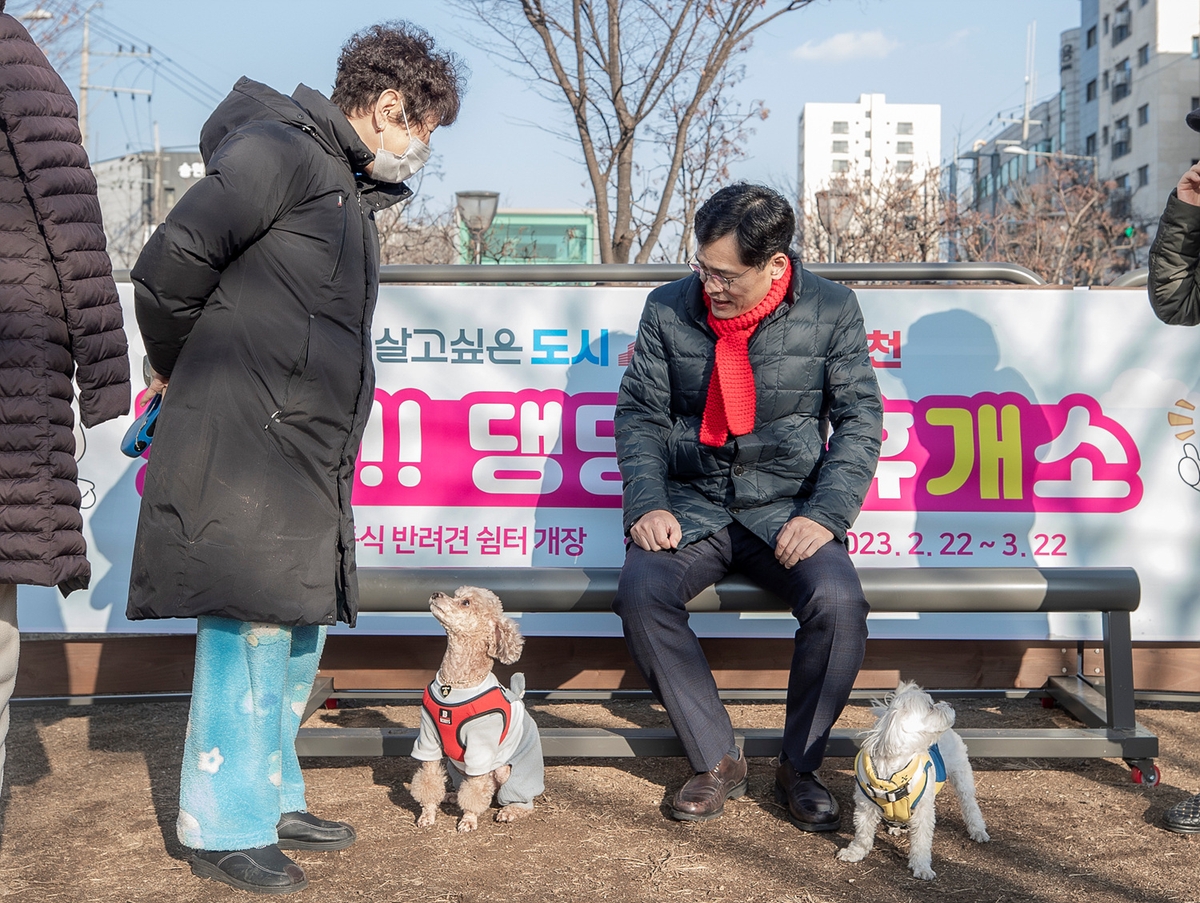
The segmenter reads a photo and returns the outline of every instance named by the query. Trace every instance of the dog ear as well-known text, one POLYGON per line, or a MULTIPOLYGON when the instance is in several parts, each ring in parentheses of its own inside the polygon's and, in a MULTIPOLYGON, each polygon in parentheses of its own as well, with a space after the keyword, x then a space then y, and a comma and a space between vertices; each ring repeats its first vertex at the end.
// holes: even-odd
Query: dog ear
POLYGON ((515 621, 507 616, 501 616, 496 621, 494 634, 493 647, 489 652, 495 659, 506 665, 512 664, 520 658, 523 650, 524 640, 515 621))

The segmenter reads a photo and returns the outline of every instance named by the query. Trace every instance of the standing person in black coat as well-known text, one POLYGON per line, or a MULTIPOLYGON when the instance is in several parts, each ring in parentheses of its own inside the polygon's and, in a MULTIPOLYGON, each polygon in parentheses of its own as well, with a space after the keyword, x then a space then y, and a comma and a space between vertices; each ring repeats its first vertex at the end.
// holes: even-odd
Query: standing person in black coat
MULTIPOLYGON (((1200 325, 1200 164, 1196 164, 1183 174, 1177 187, 1168 198, 1150 254, 1148 284, 1151 304, 1157 316, 1169 325, 1200 325)), ((1163 815, 1164 827, 1177 833, 1200 833, 1200 793, 1169 807, 1163 815)), ((1187 125, 1200 133, 1200 110, 1193 110, 1187 117, 1187 125)))
POLYGON ((830 731, 848 698, 864 655, 868 605, 844 542, 875 475, 882 435, 882 401, 868 352, 861 311, 853 291, 806 271, 790 249, 795 220, 788 199, 765 187, 741 183, 720 189, 696 213, 694 275, 653 290, 639 324, 634 357, 621 382, 615 417, 615 437, 623 487, 623 520, 629 540, 614 604, 634 661, 668 714, 695 773, 672 798, 671 813, 676 819, 702 821, 720 816, 726 799, 745 793, 747 766, 698 639, 688 624, 687 601, 731 571, 740 572, 788 603, 798 622, 788 689, 782 755, 776 774, 776 795, 803 831, 833 831, 841 824, 838 803, 817 776, 830 731))
POLYGON ((456 120, 460 102, 462 67, 421 29, 395 22, 358 32, 342 48, 331 99, 301 84, 289 97, 243 77, 203 126, 200 147, 207 174, 183 196, 148 243, 132 272, 138 319, 157 387, 166 389, 147 473, 133 558, 128 617, 198 617, 194 689, 181 777, 179 839, 193 850, 192 871, 253 892, 291 892, 307 886, 304 873, 281 849, 330 850, 347 848, 356 838, 351 826, 310 816, 294 744, 301 714, 315 675, 328 624, 355 621, 358 597, 351 498, 354 464, 374 394, 371 323, 378 287, 379 249, 373 213, 411 195, 403 182, 427 161, 431 132, 456 120))
POLYGON ((18 661, 17 584, 57 586, 64 595, 89 585, 90 571, 82 529, 73 429, 72 374, 78 383, 81 421, 88 428, 128 412, 130 400, 129 364, 120 304, 107 253, 95 183, 81 139, 76 105, 68 89, 19 21, 6 13, 0 0, 0 786, 2 790, 9 702, 15 683, 18 661))

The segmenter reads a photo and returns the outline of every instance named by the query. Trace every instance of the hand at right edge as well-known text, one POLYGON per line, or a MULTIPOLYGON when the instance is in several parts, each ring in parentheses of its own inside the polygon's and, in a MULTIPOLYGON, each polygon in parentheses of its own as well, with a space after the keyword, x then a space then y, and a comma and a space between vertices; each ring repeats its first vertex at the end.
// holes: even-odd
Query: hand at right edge
POLYGON ((1200 206, 1200 162, 1190 168, 1182 177, 1177 187, 1177 195, 1180 200, 1195 206, 1200 206))

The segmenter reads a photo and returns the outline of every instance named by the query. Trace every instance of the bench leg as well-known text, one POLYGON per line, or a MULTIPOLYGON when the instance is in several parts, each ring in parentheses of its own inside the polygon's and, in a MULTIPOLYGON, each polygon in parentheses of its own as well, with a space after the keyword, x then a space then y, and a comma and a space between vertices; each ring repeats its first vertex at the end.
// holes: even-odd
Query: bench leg
POLYGON ((325 704, 334 691, 334 678, 326 676, 317 676, 312 688, 300 722, 302 726, 314 712, 325 704))
POLYGON ((1105 674, 1105 693, 1107 713, 1107 725, 1110 729, 1131 730, 1136 728, 1130 613, 1125 611, 1103 612, 1103 627, 1105 674))

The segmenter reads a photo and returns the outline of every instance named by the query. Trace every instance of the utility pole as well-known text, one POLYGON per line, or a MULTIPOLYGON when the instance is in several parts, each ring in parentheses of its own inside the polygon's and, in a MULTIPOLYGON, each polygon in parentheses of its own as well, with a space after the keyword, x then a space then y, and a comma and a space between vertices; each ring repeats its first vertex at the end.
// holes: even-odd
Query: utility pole
POLYGON ((1036 94, 1036 70, 1035 65, 1036 43, 1036 20, 1033 20, 1027 28, 1026 71, 1024 82, 1025 88, 1023 114, 1021 119, 1001 118, 997 121, 1022 125, 1022 134, 1021 147, 1027 146, 1029 138, 1030 126, 1035 124, 1040 125, 1046 124, 1041 120, 1031 119, 1030 114, 1036 94))
POLYGON ((957 261, 957 245, 958 235, 957 212, 958 186, 957 182, 959 150, 957 138, 954 147, 954 153, 949 165, 949 189, 947 198, 949 227, 949 238, 947 250, 947 259, 951 262, 957 261))
MULTIPOLYGON (((103 6, 101 2, 95 2, 84 11, 80 72, 79 111, 79 120, 81 136, 81 144, 86 152, 88 148, 88 91, 99 90, 136 95, 152 96, 152 90, 89 84, 91 50, 90 45, 90 14, 92 10, 103 6)), ((117 53, 96 52, 98 56, 151 58, 151 47, 144 53, 137 52, 132 44, 129 52, 124 52, 120 46, 117 53)))
POLYGON ((87 125, 88 121, 88 106, 89 50, 90 37, 89 22, 91 7, 84 12, 80 78, 79 115, 79 121, 82 146, 87 153, 88 145, 87 125))
POLYGON ((155 160, 154 171, 152 206, 153 221, 150 225, 150 233, 161 223, 163 218, 162 203, 163 184, 162 171, 163 158, 159 134, 159 126, 157 121, 154 121, 154 156, 155 160))

